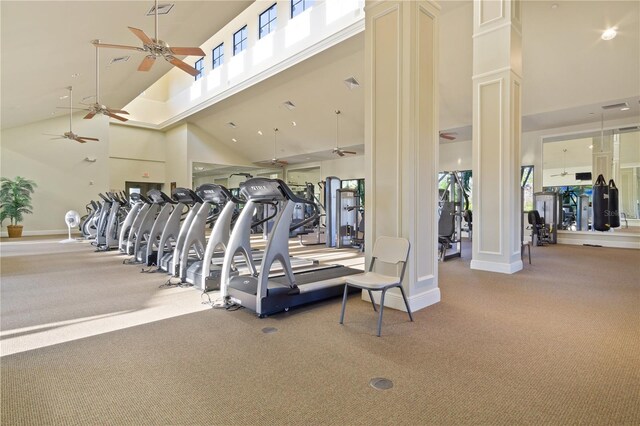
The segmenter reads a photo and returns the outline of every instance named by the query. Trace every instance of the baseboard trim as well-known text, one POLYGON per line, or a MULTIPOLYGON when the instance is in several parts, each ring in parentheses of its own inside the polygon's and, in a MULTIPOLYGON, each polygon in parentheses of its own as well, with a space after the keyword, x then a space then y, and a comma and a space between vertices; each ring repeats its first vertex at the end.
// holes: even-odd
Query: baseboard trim
MULTIPOLYGON (((408 302, 412 312, 414 312, 440 302, 441 296, 439 286, 422 293, 408 297, 408 302)), ((390 289, 385 296, 385 307, 388 307, 406 312, 406 308, 399 290, 395 289, 390 289)), ((375 303, 379 304, 381 295, 381 291, 372 292, 375 303)), ((367 292, 363 290, 361 296, 363 301, 370 302, 370 300, 367 292)))
MULTIPOLYGON (((40 236, 63 235, 67 235, 69 230, 65 229, 53 230, 38 230, 34 231, 24 230, 22 236, 40 236)), ((0 237, 8 237, 8 234, 6 230, 0 232, 0 237)), ((76 235, 80 234, 77 231, 75 232, 72 231, 72 235, 76 235)))
POLYGON ((523 264, 522 260, 518 260, 510 264, 478 260, 472 260, 470 265, 471 269, 480 270, 499 273, 508 274, 512 274, 519 271, 523 269, 523 264))

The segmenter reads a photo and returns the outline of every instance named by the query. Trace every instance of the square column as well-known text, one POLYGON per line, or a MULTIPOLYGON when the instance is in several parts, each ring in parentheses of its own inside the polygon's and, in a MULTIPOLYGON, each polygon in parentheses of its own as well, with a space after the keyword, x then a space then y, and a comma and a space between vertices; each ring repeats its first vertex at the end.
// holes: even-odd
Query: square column
MULTIPOLYGON (((417 310, 438 302, 440 298, 438 283, 437 242, 438 104, 438 61, 439 7, 435 1, 420 0, 416 1, 367 1, 365 9, 365 113, 366 257, 369 264, 374 243, 378 236, 396 236, 408 238, 411 248, 403 285, 412 310, 417 310)), ((385 299, 385 306, 405 310, 400 292, 390 291, 385 299)), ((390 270, 385 273, 394 274, 399 271, 390 270)), ((362 296, 368 301, 368 293, 362 296)))
POLYGON ((471 268, 502 273, 513 273, 522 269, 520 228, 521 222, 520 170, 521 166, 521 92, 522 70, 520 0, 474 0, 473 69, 473 187, 474 232, 471 268))

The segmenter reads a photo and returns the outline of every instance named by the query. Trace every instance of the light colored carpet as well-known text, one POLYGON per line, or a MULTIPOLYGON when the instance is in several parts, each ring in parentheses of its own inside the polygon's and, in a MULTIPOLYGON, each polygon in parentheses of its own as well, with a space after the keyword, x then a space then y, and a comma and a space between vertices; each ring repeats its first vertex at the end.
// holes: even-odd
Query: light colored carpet
MULTIPOLYGON (((415 313, 415 323, 409 323, 405 312, 386 310, 382 338, 375 337, 376 315, 357 295, 350 298, 344 327, 338 324, 340 301, 332 300, 260 320, 247 310, 231 312, 207 309, 152 322, 151 312, 146 323, 1 357, 2 424, 227 424, 606 424, 640 424, 640 251, 574 246, 551 246, 532 249, 533 265, 526 264, 524 271, 510 276, 469 270, 469 256, 440 264, 441 303, 415 313), (393 380, 392 390, 375 390, 367 383, 376 376, 393 380), (264 327, 277 327, 276 333, 262 333, 264 327)), ((44 254, 45 246, 2 247, 2 338, 13 330, 143 308, 160 291, 157 280, 120 263, 118 255, 91 252, 88 246, 44 254)), ((178 289, 164 299, 197 296, 194 290, 178 289)))

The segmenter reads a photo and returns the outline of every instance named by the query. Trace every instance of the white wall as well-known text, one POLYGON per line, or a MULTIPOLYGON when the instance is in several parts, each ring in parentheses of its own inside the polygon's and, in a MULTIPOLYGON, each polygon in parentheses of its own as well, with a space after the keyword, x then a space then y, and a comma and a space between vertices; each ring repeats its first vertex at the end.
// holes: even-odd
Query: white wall
POLYGON ((142 182, 165 183, 166 136, 164 132, 122 125, 112 124, 109 128, 109 176, 109 188, 114 191, 120 191, 125 189, 125 182, 142 182))
POLYGON ((187 158, 188 138, 187 124, 183 124, 170 130, 165 133, 166 142, 165 181, 165 188, 170 188, 171 182, 175 182, 177 187, 191 187, 191 175, 187 158))
MULTIPOLYGON (((68 210, 76 210, 82 215, 85 211, 85 205, 92 199, 97 199, 97 194, 109 189, 109 167, 108 154, 109 136, 107 119, 99 114, 90 120, 82 120, 80 114, 73 118, 73 129, 76 134, 100 139, 99 143, 91 141, 84 144, 65 139, 59 140, 50 140, 51 136, 46 136, 42 133, 61 134, 69 130, 68 117, 61 117, 3 130, 1 134, 1 169, 3 177, 12 178, 20 176, 33 180, 38 186, 33 197, 33 215, 26 215, 23 223, 25 235, 34 235, 66 232, 64 216, 68 210), (96 158, 95 162, 84 161, 85 157, 96 158)), ((3 236, 7 231, 3 228, 3 236)), ((7 220, 2 225, 7 226, 7 220)))

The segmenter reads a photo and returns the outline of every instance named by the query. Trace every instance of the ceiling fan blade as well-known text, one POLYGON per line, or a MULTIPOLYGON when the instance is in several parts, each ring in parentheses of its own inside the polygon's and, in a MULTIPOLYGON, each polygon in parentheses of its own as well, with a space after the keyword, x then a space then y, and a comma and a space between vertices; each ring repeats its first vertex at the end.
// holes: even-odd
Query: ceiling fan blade
POLYGON ((345 156, 344 152, 340 150, 336 151, 336 153, 341 157, 345 156))
POLYGON ((155 44, 155 42, 145 34, 143 30, 132 27, 128 27, 133 34, 137 37, 145 44, 151 45, 155 44))
POLYGON ((151 55, 147 55, 140 64, 138 68, 138 71, 149 71, 155 62, 155 57, 151 55))
POLYGON ((66 139, 66 138, 62 136, 58 136, 58 137, 51 138, 48 140, 57 140, 66 139))
POLYGON ((195 56, 206 56, 205 52, 200 48, 198 47, 170 47, 169 49, 172 53, 176 55, 195 56))
POLYGON ((84 119, 89 119, 93 118, 96 114, 95 112, 91 111, 86 115, 85 115, 84 119))
POLYGON ((104 115, 106 115, 110 117, 124 122, 129 120, 128 119, 128 118, 118 116, 118 115, 108 112, 104 115))
POLYGON ((88 142, 80 137, 77 137, 72 140, 75 140, 77 142, 81 143, 85 143, 88 142))
POLYGON ((353 151, 341 150, 343 154, 349 154, 354 155, 358 153, 354 151, 353 151))
POLYGON ((195 77, 199 74, 199 71, 189 65, 181 60, 178 59, 174 57, 170 57, 170 59, 168 59, 170 63, 186 72, 195 77))
POLYGON ((450 135, 452 134, 445 133, 441 133, 439 136, 444 139, 449 140, 455 140, 456 138, 457 137, 450 135))
POLYGON ((127 111, 123 110, 111 109, 113 108, 106 107, 106 110, 110 112, 110 113, 119 114, 130 114, 127 111))
POLYGON ((99 139, 95 138, 81 136, 77 136, 76 139, 82 139, 84 142, 89 141, 99 141, 99 139))
POLYGON ((114 48, 119 49, 123 49, 140 51, 144 51, 145 50, 139 47, 126 45, 111 44, 103 43, 92 43, 97 47, 114 48))

